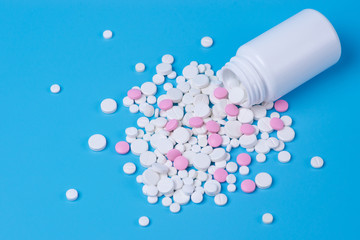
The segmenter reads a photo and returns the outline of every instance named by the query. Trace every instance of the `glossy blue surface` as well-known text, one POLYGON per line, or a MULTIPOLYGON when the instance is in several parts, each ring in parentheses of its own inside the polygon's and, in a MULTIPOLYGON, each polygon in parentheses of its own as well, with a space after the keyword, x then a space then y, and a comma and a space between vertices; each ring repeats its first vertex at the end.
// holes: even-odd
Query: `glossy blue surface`
MULTIPOLYGON (((360 82, 359 39, 359 7, 356 1, 313 1, 306 0, 248 1, 69 1, 0 1, 0 207, 0 240, 49 239, 258 239, 356 239, 359 235, 358 227, 359 201, 359 96, 360 82), (175 68, 178 72, 192 60, 211 64, 216 71, 234 54, 239 46, 305 8, 317 9, 330 19, 339 35, 344 50, 339 64, 284 97, 291 104, 288 113, 293 119, 297 135, 296 140, 286 146, 293 156, 289 164, 279 164, 274 153, 269 154, 267 162, 263 164, 253 161, 250 167, 252 179, 259 171, 268 171, 275 180, 270 190, 258 190, 252 194, 224 192, 230 197, 226 207, 215 206, 212 198, 207 197, 202 205, 189 204, 183 207, 180 214, 173 214, 159 203, 155 205, 148 204, 134 176, 126 176, 122 171, 122 165, 127 161, 133 161, 143 171, 134 155, 121 156, 115 153, 114 144, 125 137, 124 128, 135 125, 139 114, 133 115, 122 105, 115 114, 105 115, 100 110, 100 101, 110 96, 120 103, 129 88, 151 79, 163 54, 170 53, 176 57, 175 68), (100 132, 108 138, 108 146, 103 152, 92 152, 87 145, 88 136, 100 132), (321 155, 326 161, 324 169, 316 170, 310 167, 310 157, 321 155), (78 189, 81 197, 72 203, 65 199, 65 191, 70 188, 78 189), (206 35, 213 36, 215 43, 211 49, 201 48, 200 39, 206 35), (272 225, 262 225, 261 215, 270 211, 276 219, 272 225), (146 228, 139 227, 137 221, 142 214, 150 217, 151 225, 146 228), (63 87, 59 95, 50 94, 49 86, 57 82, 63 87), (133 66, 138 62, 144 62, 148 69, 143 73, 136 73, 133 66), (113 29, 115 36, 110 40, 104 40, 101 33, 106 29, 113 29)), ((237 174, 239 180, 244 179, 237 174)))

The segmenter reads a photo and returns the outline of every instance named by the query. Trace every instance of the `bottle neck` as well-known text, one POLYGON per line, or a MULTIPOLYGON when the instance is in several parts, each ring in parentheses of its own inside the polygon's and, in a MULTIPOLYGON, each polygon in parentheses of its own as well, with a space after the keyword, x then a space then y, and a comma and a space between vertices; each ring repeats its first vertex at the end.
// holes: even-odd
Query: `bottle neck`
POLYGON ((245 107, 250 107, 253 105, 262 103, 266 98, 266 87, 263 80, 261 76, 254 66, 246 59, 240 56, 235 56, 220 70, 219 74, 219 78, 224 84, 225 88, 229 90, 234 87, 240 86, 241 83, 245 90, 247 95, 247 99, 242 106, 245 107))

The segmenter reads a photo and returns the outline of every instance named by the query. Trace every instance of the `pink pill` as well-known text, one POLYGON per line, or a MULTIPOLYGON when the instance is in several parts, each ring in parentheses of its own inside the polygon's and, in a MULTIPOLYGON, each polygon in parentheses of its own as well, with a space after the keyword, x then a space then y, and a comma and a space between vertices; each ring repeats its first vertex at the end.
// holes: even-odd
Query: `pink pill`
POLYGON ((228 172, 225 170, 221 168, 220 168, 216 170, 215 169, 214 175, 214 179, 221 183, 225 182, 226 180, 227 175, 228 177, 228 172))
POLYGON ((158 106, 160 106, 158 107, 162 110, 166 110, 164 111, 171 109, 173 106, 173 102, 169 99, 165 99, 161 101, 160 101, 158 106))
POLYGON ((165 130, 170 132, 176 129, 177 128, 179 123, 178 124, 178 120, 174 119, 170 120, 169 120, 165 126, 165 130))
POLYGON ((277 100, 274 105, 276 111, 280 112, 284 112, 288 110, 288 103, 284 100, 277 100))
POLYGON ((255 182, 249 179, 245 179, 247 180, 242 181, 241 186, 242 191, 246 193, 251 193, 255 191, 256 187, 255 182))
POLYGON ((115 146, 115 148, 116 152, 120 154, 124 154, 128 153, 130 148, 128 143, 124 141, 119 141, 115 146))
POLYGON ((131 99, 136 100, 141 98, 142 94, 140 90, 138 89, 131 89, 127 92, 127 96, 131 99))
POLYGON ((208 138, 208 142, 211 147, 219 147, 222 143, 223 139, 222 138, 219 134, 211 134, 208 138))
POLYGON ((270 122, 270 126, 275 130, 282 130, 284 128, 284 124, 282 120, 280 118, 274 117, 272 118, 271 118, 270 122))
POLYGON ((225 108, 225 111, 228 116, 237 116, 239 113, 239 109, 235 106, 237 105, 231 104, 227 104, 225 108))
POLYGON ((219 132, 220 128, 219 122, 218 124, 216 121, 210 120, 212 121, 208 121, 206 124, 206 128, 209 132, 214 133, 215 133, 219 132))
POLYGON ((240 130, 243 134, 248 135, 250 135, 254 133, 255 132, 255 128, 250 124, 242 124, 240 128, 240 130))
POLYGON ((179 156, 175 158, 174 163, 174 167, 178 170, 185 170, 188 166, 189 163, 187 158, 186 158, 182 156, 179 156))
POLYGON ((249 154, 245 153, 242 153, 238 155, 237 158, 237 163, 241 166, 248 166, 251 162, 251 158, 249 154))
POLYGON ((202 118, 200 117, 193 117, 189 119, 189 125, 192 127, 198 128, 202 126, 203 124, 204 123, 202 118))
POLYGON ((175 149, 172 149, 168 151, 166 157, 167 155, 167 157, 170 161, 174 161, 177 157, 181 156, 182 154, 179 150, 175 149))
POLYGON ((221 87, 219 87, 215 89, 214 92, 214 96, 218 99, 223 99, 227 97, 228 96, 228 92, 225 88, 221 87))

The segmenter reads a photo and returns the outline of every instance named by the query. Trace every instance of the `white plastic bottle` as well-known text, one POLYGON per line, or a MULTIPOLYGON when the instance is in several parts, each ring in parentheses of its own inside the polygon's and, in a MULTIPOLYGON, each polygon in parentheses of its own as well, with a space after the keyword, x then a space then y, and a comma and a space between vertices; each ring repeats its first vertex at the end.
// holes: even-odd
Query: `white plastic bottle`
POLYGON ((317 11, 310 9, 305 9, 252 40, 241 46, 238 50, 236 55, 219 71, 218 76, 228 90, 241 95, 241 89, 244 93, 244 98, 239 104, 246 107, 263 102, 268 102, 276 100, 336 63, 339 59, 341 54, 341 46, 337 33, 327 18, 317 11))

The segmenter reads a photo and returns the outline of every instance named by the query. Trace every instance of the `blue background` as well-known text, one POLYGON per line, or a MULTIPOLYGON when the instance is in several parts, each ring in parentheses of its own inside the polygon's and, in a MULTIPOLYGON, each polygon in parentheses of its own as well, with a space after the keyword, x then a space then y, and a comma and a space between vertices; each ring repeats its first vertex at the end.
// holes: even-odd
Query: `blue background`
MULTIPOLYGON (((360 82, 359 39, 359 6, 355 0, 333 1, 295 0, 263 1, 259 0, 243 1, 141 1, 59 1, 0 1, 0 240, 25 239, 180 239, 352 239, 358 238, 359 192, 359 94, 360 82), (191 204, 184 206, 179 214, 172 214, 160 204, 150 205, 141 191, 141 185, 136 183, 135 176, 127 176, 122 171, 122 165, 128 161, 134 161, 142 172, 137 158, 130 154, 122 156, 115 153, 114 144, 125 137, 124 128, 135 125, 138 116, 130 114, 122 105, 115 114, 107 115, 100 112, 100 101, 110 96, 120 103, 129 88, 150 80, 163 54, 170 53, 176 57, 174 68, 179 71, 192 60, 211 64, 216 71, 234 54, 239 46, 305 8, 314 8, 326 15, 337 30, 342 44, 342 56, 338 64, 284 97, 290 104, 289 115, 293 118, 296 140, 285 147, 294 156, 289 164, 282 164, 277 161, 275 153, 269 154, 267 162, 262 164, 252 161, 250 178, 260 171, 267 171, 274 177, 274 183, 270 190, 258 190, 252 194, 224 192, 230 197, 227 207, 217 207, 209 196, 202 205, 191 204), (95 133, 102 133, 108 138, 108 147, 102 152, 90 151, 87 144, 88 137, 95 133), (310 158, 316 155, 322 156, 326 163, 322 170, 311 169, 310 158), (78 189, 81 197, 73 203, 66 200, 65 191, 70 188, 78 189), (206 35, 212 36, 216 44, 210 49, 201 48, 200 39, 206 35), (276 219, 272 225, 262 225, 261 215, 270 211, 276 219), (139 227, 137 221, 142 214, 150 217, 151 225, 146 228, 139 227), (133 66, 138 62, 144 62, 148 69, 143 73, 136 73, 133 66), (62 87, 61 94, 50 94, 49 86, 58 82, 62 87), (104 40, 101 33, 110 28, 115 34, 112 40, 104 40)), ((242 178, 238 175, 237 187, 242 178)))

